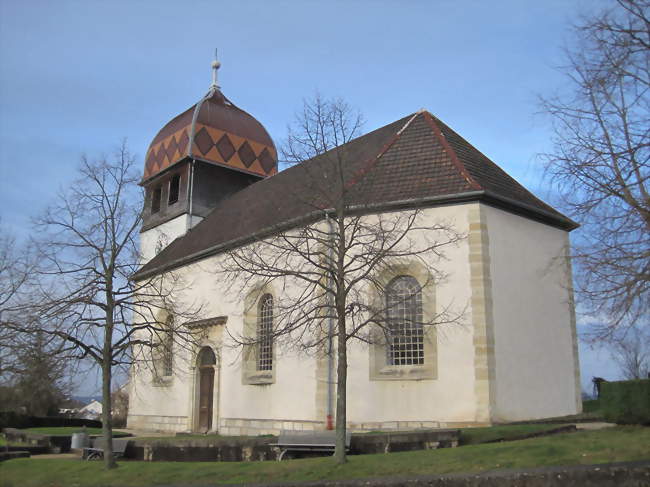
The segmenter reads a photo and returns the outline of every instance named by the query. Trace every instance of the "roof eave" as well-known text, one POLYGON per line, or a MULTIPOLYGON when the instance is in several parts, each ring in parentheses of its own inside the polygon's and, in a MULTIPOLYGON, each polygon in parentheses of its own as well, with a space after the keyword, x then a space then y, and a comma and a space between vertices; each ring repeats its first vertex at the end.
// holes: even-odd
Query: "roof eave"
MULTIPOLYGON (((422 207, 432 207, 443 205, 464 203, 474 201, 480 201, 491 205, 567 231, 577 228, 578 224, 570 219, 490 192, 481 190, 455 194, 410 199, 365 205, 357 205, 350 207, 351 211, 357 213, 368 213, 422 207)), ((218 244, 155 267, 144 272, 138 272, 132 276, 136 280, 142 280, 203 259, 238 246, 244 245, 253 241, 262 239, 277 232, 287 230, 321 217, 334 210, 328 209, 323 209, 274 225, 265 228, 253 234, 218 244)))
POLYGON ((484 195, 481 199, 488 204, 504 209, 513 213, 522 215, 532 219, 570 232, 580 226, 578 223, 563 215, 553 213, 537 207, 498 194, 490 191, 483 191, 484 195))

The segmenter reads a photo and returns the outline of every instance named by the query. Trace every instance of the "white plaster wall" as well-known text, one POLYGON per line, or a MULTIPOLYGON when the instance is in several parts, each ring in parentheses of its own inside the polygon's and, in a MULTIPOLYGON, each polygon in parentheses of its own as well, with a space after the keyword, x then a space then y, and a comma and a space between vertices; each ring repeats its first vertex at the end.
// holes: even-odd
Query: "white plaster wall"
POLYGON ((567 240, 565 231, 484 205, 489 237, 489 248, 495 334, 496 380, 496 399, 493 420, 497 421, 530 419, 557 416, 576 413, 576 391, 569 284, 566 261, 563 257, 567 240))
POLYGON ((140 233, 140 242, 141 262, 143 265, 153 258, 156 254, 156 250, 160 241, 161 245, 160 250, 168 245, 179 236, 184 235, 187 229, 187 213, 182 215, 155 227, 140 233))
MULTIPOLYGON (((314 407, 313 398, 315 394, 314 359, 283 351, 279 343, 276 347, 276 357, 273 364, 276 369, 274 384, 265 385, 242 385, 242 368, 241 349, 234 346, 227 333, 219 351, 221 358, 221 389, 219 409, 220 418, 246 418, 312 420, 314 407)), ((244 298, 239 292, 228 288, 223 276, 216 272, 218 260, 224 257, 215 256, 186 268, 184 274, 192 289, 204 306, 204 316, 228 316, 227 328, 234 335, 242 333, 244 308, 242 303, 244 298)))
MULTIPOLYGON (((404 421, 423 422, 471 422, 475 420, 474 373, 472 331, 467 313, 460 323, 439 326, 437 333, 437 378, 430 380, 405 380, 371 381, 369 351, 367 346, 359 344, 351 346, 349 357, 348 401, 348 422, 356 423, 404 421)), ((326 411, 325 405, 317 405, 317 384, 315 358, 287 351, 278 346, 275 363, 275 383, 268 385, 242 385, 242 363, 240 350, 229 346, 227 338, 216 350, 220 357, 218 414, 220 418, 263 419, 325 422, 326 417, 317 417, 317 410, 326 411)), ((243 323, 243 297, 227 288, 221 276, 215 272, 219 255, 185 267, 179 271, 188 289, 186 300, 193 300, 202 305, 204 317, 228 316, 227 328, 234 334, 242 332, 243 323)), ((193 375, 188 369, 191 360, 177 360, 174 369, 174 378, 168 386, 156 386, 146 371, 133 380, 133 401, 130 414, 134 416, 178 416, 192 418, 193 375)), ((469 261, 467 240, 445 249, 446 260, 436 263, 447 275, 446 281, 436 286, 436 304, 438 312, 450 304, 453 310, 460 312, 469 305, 471 294, 469 283, 469 261)), ((424 210, 423 215, 427 224, 447 222, 463 233, 468 231, 468 205, 457 205, 424 210)), ((180 222, 170 221, 172 231, 180 222)), ((186 418, 186 429, 191 428, 191 420, 186 418)), ((145 245, 155 245, 153 236, 145 245)))
MULTIPOLYGON (((316 389, 315 370, 315 359, 285 352, 278 346, 274 364, 276 368, 275 383, 267 385, 242 385, 241 350, 235 347, 225 332, 225 338, 215 343, 209 343, 219 357, 219 391, 215 391, 214 409, 218 407, 218 418, 237 418, 306 421, 318 421, 314 414, 316 389)), ((194 355, 180 351, 183 357, 175 358, 173 379, 168 386, 155 385, 150 370, 143 369, 132 379, 132 405, 129 412, 129 416, 148 416, 155 419, 160 416, 182 416, 187 418, 186 430, 192 428, 191 419, 194 406, 194 373, 189 369, 194 363, 194 355)), ((227 288, 222 278, 216 271, 219 255, 177 270, 187 289, 184 300, 202 306, 201 317, 228 316, 227 325, 232 334, 241 333, 243 325, 243 297, 227 288)))
MULTIPOLYGON (((497 367, 496 418, 518 419, 566 414, 574 411, 574 388, 569 310, 563 274, 558 269, 545 273, 549 263, 562 249, 565 232, 484 206, 489 232, 497 367)), ((439 311, 448 306, 465 313, 460 323, 439 326, 437 336, 437 378, 422 380, 370 380, 370 348, 361 344, 352 345, 349 356, 348 399, 348 421, 355 424, 402 422, 470 423, 476 421, 475 373, 468 241, 463 239, 457 246, 445 249, 447 259, 437 264, 447 275, 446 281, 436 286, 436 306, 439 311)), ((316 415, 326 407, 315 403, 318 397, 315 359, 277 348, 275 382, 269 385, 242 385, 241 354, 224 335, 224 341, 214 347, 220 358, 218 412, 220 420, 228 419, 312 421, 324 422, 325 418, 316 415)), ((227 287, 222 276, 215 272, 220 256, 214 256, 176 271, 184 278, 187 287, 186 300, 203 304, 203 317, 227 316, 230 333, 241 333, 243 325, 243 297, 227 287)), ((193 375, 188 369, 191 360, 176 363, 174 381, 167 387, 156 387, 146 373, 133 381, 134 397, 130 414, 154 417, 184 417, 189 430, 193 404, 193 375)), ((468 232, 469 209, 479 204, 473 203, 427 209, 422 212, 429 223, 444 221, 452 223, 459 232, 468 232)))
POLYGON ((145 366, 135 369, 132 373, 129 401, 129 427, 161 430, 184 431, 188 428, 188 414, 187 408, 190 398, 188 386, 191 382, 188 368, 185 364, 175 363, 173 376, 163 386, 154 382, 151 370, 145 366), (146 420, 140 417, 149 417, 146 420))
MULTIPOLYGON (((348 406, 348 421, 354 423, 393 422, 398 421, 421 422, 471 422, 475 420, 474 376, 474 352, 470 316, 468 312, 456 323, 437 326, 437 378, 420 380, 381 380, 371 381, 369 377, 369 347, 362 345, 353 346, 349 355, 348 406)), ((456 246, 450 246, 443 250, 447 259, 430 265, 439 266, 447 275, 446 281, 436 286, 435 294, 437 313, 448 307, 460 313, 469 305, 471 296, 468 245, 466 238, 456 246)), ((468 211, 470 204, 425 209, 423 214, 426 224, 449 222, 460 233, 468 232, 468 211)))

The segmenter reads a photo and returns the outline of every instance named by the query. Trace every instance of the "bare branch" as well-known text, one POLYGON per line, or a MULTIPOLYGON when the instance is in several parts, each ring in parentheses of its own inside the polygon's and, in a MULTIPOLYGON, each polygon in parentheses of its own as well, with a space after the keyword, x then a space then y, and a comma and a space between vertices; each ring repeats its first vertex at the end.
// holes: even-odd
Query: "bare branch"
POLYGON ((575 27, 576 45, 566 50, 568 63, 563 69, 571 83, 571 91, 541 100, 543 109, 551 116, 555 131, 553 152, 544 155, 548 177, 560 190, 564 209, 583 224, 572 255, 576 263, 576 290, 582 306, 597 322, 592 329, 595 338, 613 337, 617 329, 637 323, 647 327, 650 296, 650 81, 650 3, 646 0, 617 0, 617 7, 588 18, 575 27))
POLYGON ((421 312, 421 295, 424 289, 441 282, 446 276, 435 268, 445 257, 445 250, 464 239, 451 222, 434 221, 419 208, 394 212, 383 212, 360 205, 354 195, 358 183, 372 184, 364 179, 367 173, 352 172, 354 158, 359 156, 348 142, 359 135, 363 119, 341 100, 327 100, 317 95, 313 100, 305 102, 281 151, 286 161, 295 166, 290 170, 299 172, 303 187, 289 189, 288 200, 315 216, 293 227, 279 229, 276 233, 228 251, 218 265, 217 271, 230 288, 247 303, 245 314, 269 317, 269 310, 262 311, 261 303, 268 303, 269 288, 280 291, 273 295, 272 325, 263 320, 257 330, 227 330, 233 341, 243 348, 244 357, 254 357, 258 371, 268 366, 269 343, 276 342, 303 352, 332 355, 336 347, 337 371, 337 439, 336 456, 339 462, 345 462, 345 411, 347 371, 347 349, 352 341, 385 346, 397 364, 408 354, 418 355, 410 364, 422 361, 427 327, 461 322, 464 310, 450 305, 432 315, 421 312), (400 277, 406 263, 428 269, 428 276, 388 300, 394 281, 384 276, 400 277), (248 299, 252 289, 260 290, 256 299, 248 299))

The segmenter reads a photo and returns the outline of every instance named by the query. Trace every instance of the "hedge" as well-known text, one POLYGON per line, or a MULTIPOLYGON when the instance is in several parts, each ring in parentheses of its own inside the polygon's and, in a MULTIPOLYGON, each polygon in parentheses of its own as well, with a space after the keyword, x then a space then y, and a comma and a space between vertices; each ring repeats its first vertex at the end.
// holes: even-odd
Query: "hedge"
POLYGON ((13 412, 0 412, 0 430, 8 427, 13 428, 22 429, 36 427, 81 427, 81 426, 102 428, 102 423, 99 421, 79 418, 57 417, 37 417, 20 414, 13 412))
POLYGON ((609 382, 603 382, 600 401, 604 417, 608 421, 620 424, 650 424, 650 379, 644 379, 640 380, 636 380, 609 382))

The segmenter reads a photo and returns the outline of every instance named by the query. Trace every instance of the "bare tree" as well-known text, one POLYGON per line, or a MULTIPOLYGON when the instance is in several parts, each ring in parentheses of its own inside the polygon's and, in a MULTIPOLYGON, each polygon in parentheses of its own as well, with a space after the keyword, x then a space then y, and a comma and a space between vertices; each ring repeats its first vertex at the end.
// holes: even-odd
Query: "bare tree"
POLYGON ((363 199, 373 182, 362 172, 352 170, 358 154, 349 142, 359 135, 362 118, 341 100, 325 100, 317 96, 313 101, 306 102, 289 134, 282 152, 285 159, 293 166, 295 187, 287 188, 287 200, 303 209, 305 216, 300 221, 288 222, 269 237, 229 251, 220 270, 227 276, 227 280, 242 296, 253 287, 275 286, 283 291, 273 304, 273 327, 260 334, 232 333, 235 341, 245 347, 245 353, 268 353, 269 345, 274 340, 306 352, 313 351, 336 358, 336 444, 335 457, 338 464, 346 462, 345 443, 348 348, 354 340, 369 344, 383 344, 393 351, 398 362, 409 346, 422 341, 425 327, 458 320, 459 316, 446 309, 432 316, 406 312, 397 319, 398 309, 414 309, 422 284, 403 289, 386 305, 386 282, 380 277, 393 269, 402 269, 406 262, 417 261, 431 270, 430 279, 440 282, 446 276, 434 267, 444 256, 444 249, 464 238, 447 222, 428 223, 419 209, 386 210, 363 199), (370 299, 370 287, 382 299, 370 299))
POLYGON ((0 405, 1 410, 12 410, 34 416, 56 416, 59 412, 59 408, 70 394, 69 368, 67 362, 59 357, 56 350, 52 349, 52 341, 41 334, 35 334, 28 339, 22 340, 20 348, 14 347, 13 354, 14 358, 11 369, 3 371, 1 384, 5 392, 1 394, 0 405))
POLYGON ((24 304, 34 280, 37 259, 32 245, 18 245, 14 237, 4 230, 0 234, 0 386, 3 390, 0 408, 24 412, 28 414, 44 416, 58 413, 58 405, 65 400, 71 389, 69 363, 58 356, 57 344, 42 334, 26 335, 16 331, 26 324, 32 324, 39 318, 25 309, 24 304))
POLYGON ((616 0, 612 8, 585 20, 573 29, 578 42, 566 52, 568 63, 563 69, 569 82, 569 91, 542 100, 544 110, 551 115, 555 132, 553 152, 545 155, 548 175, 559 186, 565 209, 583 225, 581 235, 574 247, 578 296, 582 299, 583 306, 597 318, 595 339, 612 337, 616 329, 634 324, 647 326, 650 297, 650 195, 648 187, 650 172, 650 2, 646 0, 616 0))
POLYGON ((0 377, 6 380, 7 376, 11 374, 17 370, 15 350, 22 348, 20 337, 10 325, 20 318, 14 311, 22 290, 26 287, 31 277, 34 264, 33 255, 29 248, 22 248, 18 247, 14 237, 4 229, 0 228, 0 377))
POLYGON ((136 282, 131 279, 140 264, 137 240, 141 223, 142 196, 133 159, 123 143, 112 159, 89 160, 84 157, 79 170, 79 176, 35 222, 35 230, 39 261, 37 282, 30 287, 31 300, 23 306, 22 311, 29 310, 39 318, 25 324, 14 324, 11 328, 22 333, 37 334, 50 338, 57 343, 60 356, 94 362, 102 371, 103 434, 105 441, 104 455, 106 468, 116 467, 112 452, 112 407, 111 386, 114 367, 133 362, 135 353, 145 354, 148 349, 155 353, 146 356, 160 356, 170 345, 170 339, 191 346, 193 336, 181 327, 182 319, 158 323, 160 311, 172 311, 175 316, 191 318, 194 314, 190 309, 178 309, 176 295, 182 288, 180 281, 172 274, 136 282))
POLYGON ((650 371, 650 336, 637 328, 630 328, 623 336, 615 340, 612 346, 612 357, 619 366, 623 376, 626 380, 643 379, 647 378, 650 371))

